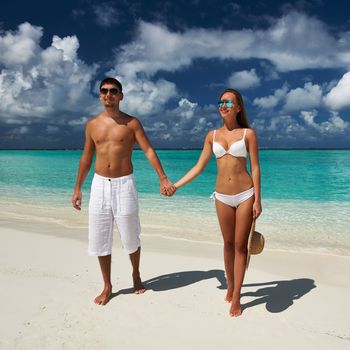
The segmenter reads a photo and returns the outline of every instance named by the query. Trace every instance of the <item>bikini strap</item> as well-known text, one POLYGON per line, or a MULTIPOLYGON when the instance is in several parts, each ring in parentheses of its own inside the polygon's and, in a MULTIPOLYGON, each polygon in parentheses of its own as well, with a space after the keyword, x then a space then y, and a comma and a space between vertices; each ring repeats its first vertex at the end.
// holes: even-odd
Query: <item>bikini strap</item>
POLYGON ((245 139, 247 129, 245 127, 244 132, 243 139, 245 139))

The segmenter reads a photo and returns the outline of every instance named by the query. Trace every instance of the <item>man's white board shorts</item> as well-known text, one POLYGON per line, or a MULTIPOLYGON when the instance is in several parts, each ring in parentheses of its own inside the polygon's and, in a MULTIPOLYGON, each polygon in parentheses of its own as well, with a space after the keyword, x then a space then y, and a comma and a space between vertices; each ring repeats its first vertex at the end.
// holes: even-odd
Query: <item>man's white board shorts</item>
POLYGON ((136 252, 140 245, 140 229, 138 197, 133 174, 117 178, 109 178, 101 176, 95 173, 92 183, 89 205, 89 235, 88 254, 96 256, 104 256, 112 253, 113 231, 114 222, 115 220, 124 250, 129 254, 136 252))

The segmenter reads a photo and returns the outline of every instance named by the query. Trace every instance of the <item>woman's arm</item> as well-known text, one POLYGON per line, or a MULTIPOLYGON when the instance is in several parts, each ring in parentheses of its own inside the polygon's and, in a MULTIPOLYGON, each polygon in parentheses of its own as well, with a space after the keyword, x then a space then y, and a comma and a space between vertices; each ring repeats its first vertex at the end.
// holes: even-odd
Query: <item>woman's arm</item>
POLYGON ((179 188, 190 182, 200 174, 202 173, 211 158, 212 154, 212 147, 213 131, 209 131, 205 139, 204 145, 200 156, 195 166, 189 171, 179 180, 173 185, 177 188, 179 188))
POLYGON ((250 162, 252 174, 253 186, 254 184, 255 199, 253 207, 253 217, 258 218, 262 212, 261 201, 261 190, 260 171, 257 137, 255 131, 252 129, 248 129, 247 135, 249 155, 250 155, 250 162))

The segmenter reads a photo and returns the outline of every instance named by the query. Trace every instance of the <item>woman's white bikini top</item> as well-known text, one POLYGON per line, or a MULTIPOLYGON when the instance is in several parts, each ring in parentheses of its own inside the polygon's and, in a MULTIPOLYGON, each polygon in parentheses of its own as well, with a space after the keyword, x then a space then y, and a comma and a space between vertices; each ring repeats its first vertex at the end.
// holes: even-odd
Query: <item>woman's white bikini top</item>
POLYGON ((231 156, 238 157, 247 157, 247 151, 245 141, 246 129, 244 129, 244 132, 243 137, 241 140, 237 141, 230 145, 229 149, 227 151, 220 143, 216 142, 215 143, 215 138, 216 130, 214 130, 213 141, 213 153, 215 154, 216 158, 220 158, 227 154, 230 154, 231 156))

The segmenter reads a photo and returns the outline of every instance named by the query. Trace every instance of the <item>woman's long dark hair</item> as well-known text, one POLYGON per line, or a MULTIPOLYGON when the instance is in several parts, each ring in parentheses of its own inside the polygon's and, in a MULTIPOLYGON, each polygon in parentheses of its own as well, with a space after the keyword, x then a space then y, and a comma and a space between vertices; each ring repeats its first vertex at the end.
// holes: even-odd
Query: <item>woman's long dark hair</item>
POLYGON ((236 97, 238 102, 241 109, 240 112, 237 113, 237 121, 239 125, 243 128, 250 128, 249 122, 245 108, 242 96, 239 91, 236 90, 231 88, 227 88, 220 94, 219 99, 221 99, 222 95, 226 93, 227 92, 233 93, 236 97))

